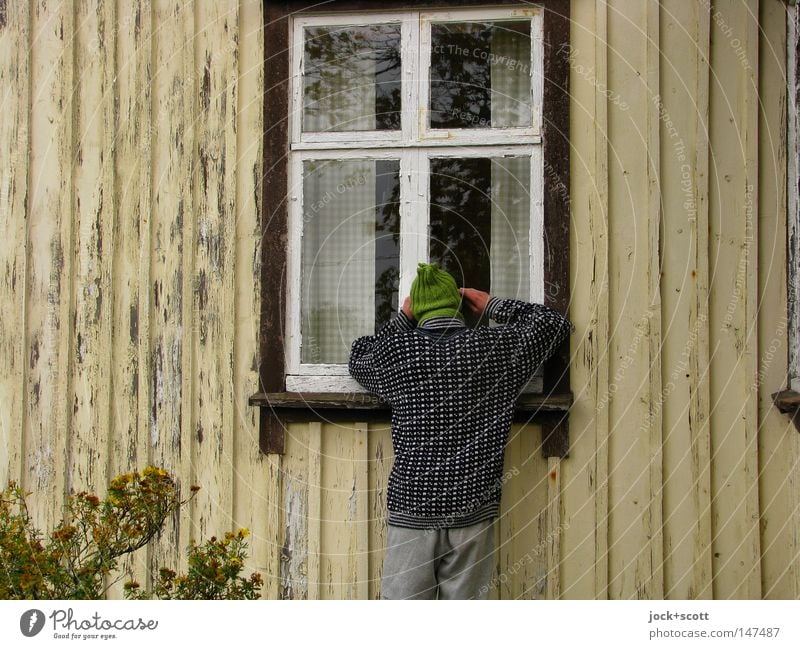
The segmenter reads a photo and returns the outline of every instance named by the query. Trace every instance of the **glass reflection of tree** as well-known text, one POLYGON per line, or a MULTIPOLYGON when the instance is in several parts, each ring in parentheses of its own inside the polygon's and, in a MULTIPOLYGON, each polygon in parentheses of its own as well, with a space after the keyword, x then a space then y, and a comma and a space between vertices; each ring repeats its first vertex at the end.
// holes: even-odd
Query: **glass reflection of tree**
MULTIPOLYGON (((459 286, 475 288, 489 292, 491 279, 489 256, 491 237, 491 202, 490 195, 491 173, 491 160, 487 158, 433 158, 430 162, 430 258, 453 275, 459 286)), ((468 312, 463 314, 470 324, 477 324, 468 312)))
POLYGON ((491 68, 489 62, 492 26, 488 23, 432 24, 432 42, 430 80, 430 124, 432 128, 464 128, 487 127, 491 124, 491 68))
POLYGON ((349 122, 366 115, 366 107, 360 105, 361 93, 351 91, 353 62, 373 61, 375 65, 375 130, 391 130, 400 128, 401 86, 400 26, 395 24, 379 25, 307 28, 304 49, 305 105, 307 113, 335 107, 341 118, 333 120, 338 129, 349 122))

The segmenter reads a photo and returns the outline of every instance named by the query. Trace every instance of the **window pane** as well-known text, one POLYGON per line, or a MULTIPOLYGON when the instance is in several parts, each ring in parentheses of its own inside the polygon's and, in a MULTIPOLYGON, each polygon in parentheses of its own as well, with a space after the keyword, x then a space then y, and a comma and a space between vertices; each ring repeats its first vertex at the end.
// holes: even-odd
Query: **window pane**
POLYGON ((431 25, 430 112, 430 128, 489 128, 530 126, 532 122, 531 79, 531 21, 440 23, 431 25))
POLYGON ((303 130, 307 132, 377 130, 395 130, 400 128, 401 90, 400 24, 381 24, 362 26, 323 27, 306 28, 304 48, 304 103, 303 130))
POLYGON ((303 174, 303 213, 301 327, 302 336, 301 363, 346 363, 353 338, 375 332, 376 324, 383 323, 397 309, 399 270, 399 161, 351 160, 304 161, 303 174))
POLYGON ((432 158, 430 164, 430 258, 453 275, 460 286, 478 288, 500 297, 530 300, 530 157, 432 158))

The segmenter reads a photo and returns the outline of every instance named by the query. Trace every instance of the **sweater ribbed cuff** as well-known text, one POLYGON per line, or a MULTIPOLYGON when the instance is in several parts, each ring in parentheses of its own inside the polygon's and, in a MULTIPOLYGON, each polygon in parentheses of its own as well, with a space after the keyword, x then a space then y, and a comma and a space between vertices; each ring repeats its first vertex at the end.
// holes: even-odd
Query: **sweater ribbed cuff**
POLYGON ((401 310, 398 313, 394 321, 399 329, 404 330, 411 330, 415 328, 416 324, 414 320, 409 319, 405 312, 401 310))
POLYGON ((502 302, 504 298, 495 297, 491 297, 485 309, 486 314, 490 319, 494 319, 496 309, 497 309, 502 302))

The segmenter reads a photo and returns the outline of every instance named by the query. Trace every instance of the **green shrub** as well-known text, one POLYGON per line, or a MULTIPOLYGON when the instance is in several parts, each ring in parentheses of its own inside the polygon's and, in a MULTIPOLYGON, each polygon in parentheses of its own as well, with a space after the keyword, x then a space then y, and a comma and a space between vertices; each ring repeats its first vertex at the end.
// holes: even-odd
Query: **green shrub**
MULTIPOLYGON (((165 470, 148 466, 142 471, 117 476, 111 481, 105 500, 84 492, 68 497, 64 518, 47 539, 33 525, 22 489, 12 481, 0 495, 0 599, 101 599, 122 576, 110 580, 106 577, 116 569, 119 559, 145 546, 160 533, 166 519, 188 501, 181 501, 175 481, 165 470)), ((202 546, 192 545, 189 549, 189 574, 182 576, 162 567, 151 592, 144 592, 133 580, 124 585, 125 596, 137 599, 157 598, 174 599, 255 599, 262 581, 258 572, 245 579, 239 576, 246 557, 245 529, 235 534, 228 533, 222 542, 213 538, 202 546)), ((192 486, 192 495, 200 488, 192 486)))

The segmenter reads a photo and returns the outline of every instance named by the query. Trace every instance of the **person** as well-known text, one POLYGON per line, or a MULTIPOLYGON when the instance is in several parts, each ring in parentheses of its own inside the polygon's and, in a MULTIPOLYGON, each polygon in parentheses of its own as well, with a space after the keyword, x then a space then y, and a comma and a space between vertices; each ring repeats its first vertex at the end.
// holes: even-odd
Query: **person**
POLYGON ((494 561, 494 526, 500 504, 505 445, 512 420, 515 400, 538 366, 556 351, 573 326, 566 317, 543 305, 496 297, 475 288, 458 288, 453 276, 433 264, 420 263, 409 294, 400 311, 373 336, 362 336, 352 342, 348 371, 364 387, 390 404, 391 412, 391 435, 395 458, 388 480, 387 509, 387 546, 384 560, 381 599, 487 599, 494 561), (499 326, 466 327, 461 309, 462 303, 478 316, 484 313, 499 326))

